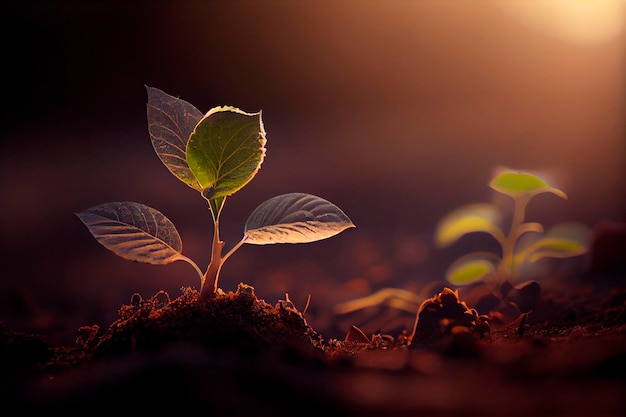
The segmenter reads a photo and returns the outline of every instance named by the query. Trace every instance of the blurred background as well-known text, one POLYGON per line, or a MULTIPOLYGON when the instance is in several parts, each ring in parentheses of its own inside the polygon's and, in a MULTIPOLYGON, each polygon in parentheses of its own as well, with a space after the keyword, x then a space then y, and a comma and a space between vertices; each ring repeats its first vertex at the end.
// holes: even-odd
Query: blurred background
POLYGON ((258 296, 271 304, 287 296, 301 310, 311 296, 306 319, 327 338, 340 336, 350 321, 342 323, 333 306, 387 287, 406 289, 417 294, 441 279, 448 263, 474 241, 446 250, 435 249, 431 238, 438 219, 462 204, 491 201, 492 193, 487 185, 496 166, 536 172, 569 195, 567 202, 551 194, 538 196, 529 207, 528 218, 548 226, 558 222, 580 222, 592 227, 600 222, 626 222, 624 1, 616 0, 555 0, 275 1, 5 1, 4 10, 0 173, 0 233, 3 270, 0 280, 0 320, 14 329, 47 334, 51 343, 73 342, 78 326, 96 324, 107 327, 136 291, 146 298, 163 289, 176 298, 183 286, 200 286, 196 272, 184 262, 160 267, 129 262, 100 247, 74 213, 109 201, 136 201, 157 208, 174 222, 183 240, 183 253, 205 268, 209 260, 212 224, 207 206, 199 194, 172 176, 154 153, 146 128, 146 84, 192 103, 203 112, 217 105, 232 105, 249 112, 262 111, 268 141, 266 158, 256 178, 226 202, 221 233, 227 249, 240 240, 248 214, 265 199, 287 192, 306 192, 322 196, 341 207, 357 226, 330 239, 306 245, 244 246, 225 263, 219 285, 226 291, 235 290, 239 281, 254 285, 258 296))

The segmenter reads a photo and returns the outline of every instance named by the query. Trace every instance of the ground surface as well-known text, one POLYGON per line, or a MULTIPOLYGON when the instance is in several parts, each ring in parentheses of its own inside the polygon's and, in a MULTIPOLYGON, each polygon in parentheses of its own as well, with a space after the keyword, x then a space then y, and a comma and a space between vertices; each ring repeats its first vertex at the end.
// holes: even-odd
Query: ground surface
POLYGON ((352 333, 344 340, 327 340, 308 325, 303 315, 286 299, 271 305, 257 298, 252 287, 241 283, 236 292, 221 293, 207 303, 197 303, 197 291, 189 289, 173 301, 163 292, 145 301, 138 296, 119 310, 119 318, 106 330, 91 325, 80 328, 76 346, 49 347, 43 338, 3 328, 0 334, 3 375, 3 403, 34 411, 59 410, 196 411, 204 410, 206 415, 263 415, 281 416, 304 415, 426 415, 615 416, 626 415, 626 315, 624 290, 614 288, 599 292, 583 286, 567 294, 545 293, 525 324, 519 321, 507 326, 494 326, 481 337, 477 332, 457 330, 443 334, 416 336, 408 347, 406 334, 393 335, 352 333))

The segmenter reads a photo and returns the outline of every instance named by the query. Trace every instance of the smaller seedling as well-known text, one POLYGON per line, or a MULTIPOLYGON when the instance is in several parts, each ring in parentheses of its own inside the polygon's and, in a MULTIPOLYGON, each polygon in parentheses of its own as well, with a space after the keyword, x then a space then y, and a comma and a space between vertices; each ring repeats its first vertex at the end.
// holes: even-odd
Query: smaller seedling
MULTIPOLYGON (((533 309, 540 291, 540 284, 535 281, 527 281, 514 287, 509 281, 517 278, 522 266, 546 257, 562 258, 580 255, 586 252, 587 228, 580 224, 571 223, 557 225, 544 234, 542 224, 525 221, 525 211, 530 200, 540 193, 552 193, 566 200, 564 192, 547 184, 544 180, 532 174, 502 169, 492 179, 488 185, 494 190, 513 199, 514 207, 508 233, 503 230, 500 208, 494 204, 471 204, 456 209, 443 218, 437 226, 434 238, 437 246, 441 248, 451 245, 467 234, 482 232, 492 236, 502 248, 500 253, 484 251, 470 253, 458 259, 448 268, 446 275, 447 281, 456 286, 465 286, 482 281, 488 291, 481 297, 470 315, 460 315, 465 319, 472 319, 475 323, 482 322, 493 315, 500 323, 515 319, 533 309), (478 315, 479 310, 490 314, 478 315)), ((384 288, 373 294, 337 305, 334 310, 340 315, 376 306, 386 305, 395 309, 413 313, 419 305, 415 327, 420 316, 428 316, 432 310, 437 312, 432 323, 457 323, 450 317, 440 315, 443 300, 457 300, 449 304, 464 314, 469 310, 458 306, 458 292, 448 288, 434 298, 424 297, 428 293, 416 294, 399 288, 384 288)), ((429 320, 422 318, 420 328, 424 327, 429 320)), ((410 339, 417 333, 424 333, 416 327, 410 339)))
POLYGON ((495 239, 501 248, 501 254, 489 252, 473 252, 458 259, 447 269, 446 278, 452 284, 462 286, 492 277, 496 277, 496 283, 504 277, 512 277, 519 274, 521 266, 547 257, 562 258, 580 255, 586 252, 587 230, 582 224, 560 224, 545 232, 542 225, 536 222, 525 222, 526 206, 536 196, 543 193, 551 193, 567 200, 566 194, 561 190, 551 186, 542 179, 532 174, 503 169, 492 178, 489 185, 492 189, 513 199, 514 207, 508 233, 501 226, 501 212, 496 204, 472 204, 461 207, 451 212, 440 221, 435 232, 435 243, 440 248, 450 246, 463 236, 471 233, 482 232, 489 234, 495 239), (520 239, 528 233, 534 233, 534 239, 520 239))
POLYGON ((190 103, 169 95, 158 89, 146 86, 148 95, 147 112, 149 132, 154 149, 161 160, 174 176, 199 193, 208 203, 214 225, 210 262, 204 274, 196 263, 182 254, 182 241, 173 223, 159 211, 143 204, 132 202, 113 202, 92 207, 77 214, 98 242, 119 256, 134 261, 162 265, 177 261, 185 261, 195 269, 201 280, 201 299, 207 299, 217 292, 219 275, 224 262, 245 243, 260 245, 282 243, 308 243, 328 238, 355 226, 342 210, 325 199, 307 193, 290 193, 273 197, 259 205, 248 218, 241 241, 223 255, 224 242, 220 240, 219 219, 226 199, 246 185, 257 173, 265 156, 266 137, 260 113, 247 113, 233 107, 215 107, 204 115, 190 103))

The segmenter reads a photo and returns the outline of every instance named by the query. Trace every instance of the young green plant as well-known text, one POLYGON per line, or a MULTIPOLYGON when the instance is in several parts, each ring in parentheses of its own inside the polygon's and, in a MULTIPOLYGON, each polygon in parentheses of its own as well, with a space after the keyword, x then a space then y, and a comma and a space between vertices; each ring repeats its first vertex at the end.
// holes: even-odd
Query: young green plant
POLYGON ((574 223, 557 225, 545 233, 541 223, 525 221, 527 204, 536 196, 543 193, 551 193, 567 200, 567 195, 561 190, 551 186, 542 179, 533 174, 505 169, 501 169, 491 180, 489 184, 490 188, 512 198, 514 206, 508 233, 501 226, 501 213, 499 207, 494 204, 472 204, 461 207, 451 212, 440 221, 435 231, 435 243, 440 248, 449 246, 467 234, 481 232, 491 235, 497 242, 502 250, 500 254, 488 252, 474 252, 457 259, 447 270, 446 277, 449 282, 456 285, 467 285, 484 279, 488 276, 515 276, 523 264, 532 263, 545 257, 562 258, 580 255, 586 252, 587 231, 583 225, 574 223), (521 243, 522 236, 528 233, 536 234, 535 239, 525 245, 521 243))
POLYGON ((273 197, 258 206, 246 221, 242 239, 223 256, 224 243, 220 238, 220 217, 226 198, 244 187, 257 173, 265 156, 266 135, 260 113, 247 113, 235 107, 216 107, 203 114, 190 103, 169 95, 158 89, 146 86, 148 97, 147 110, 148 130, 155 152, 173 175, 197 192, 207 201, 214 225, 210 262, 204 274, 195 262, 182 254, 182 241, 173 223, 158 210, 136 202, 111 202, 92 207, 76 214, 98 242, 119 256, 129 260, 160 265, 181 261, 189 263, 199 275, 201 284, 201 299, 206 300, 216 293, 221 269, 225 261, 245 243, 260 245, 282 243, 308 243, 328 238, 355 226, 340 208, 321 197, 304 193, 289 193, 273 197))

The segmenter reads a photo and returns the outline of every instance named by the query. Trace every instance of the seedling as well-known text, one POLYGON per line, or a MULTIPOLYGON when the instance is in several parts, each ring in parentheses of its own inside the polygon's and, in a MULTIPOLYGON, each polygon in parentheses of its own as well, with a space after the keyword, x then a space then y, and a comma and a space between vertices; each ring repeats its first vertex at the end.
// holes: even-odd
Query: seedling
POLYGON ((547 257, 562 258, 580 255, 586 252, 587 233, 585 227, 579 224, 559 224, 545 233, 542 224, 535 222, 525 222, 526 206, 536 196, 543 193, 551 193, 563 199, 567 199, 567 195, 561 190, 551 186, 542 179, 532 174, 503 169, 491 179, 489 186, 494 190, 512 198, 514 206, 508 233, 501 226, 501 212, 496 204, 472 204, 461 207, 451 212, 440 221, 435 232, 435 243, 440 248, 450 246, 463 236, 471 233, 482 232, 489 234, 495 239, 501 248, 501 254, 486 252, 474 252, 457 259, 447 270, 446 277, 449 282, 456 285, 467 285, 491 277, 512 277, 519 274, 521 266, 547 257), (529 240, 520 238, 528 233, 536 234, 529 240))
POLYGON ((190 103, 169 95, 158 89, 146 86, 148 97, 147 109, 148 129, 155 152, 173 175, 200 194, 208 203, 214 225, 210 262, 204 274, 196 263, 182 254, 182 241, 173 223, 158 210, 136 202, 112 202, 91 207, 77 214, 98 242, 122 258, 145 263, 161 265, 182 261, 189 263, 199 275, 201 284, 201 300, 208 299, 217 292, 220 271, 225 261, 245 243, 260 245, 282 243, 308 243, 328 238, 355 226, 342 210, 323 198, 305 193, 289 193, 273 197, 259 205, 246 220, 242 239, 222 256, 225 243, 220 240, 219 220, 226 199, 246 185, 257 173, 265 156, 266 135, 260 113, 247 113, 235 107, 215 107, 204 115, 190 103))
MULTIPOLYGON (((494 204, 472 204, 461 207, 451 212, 440 221, 436 228, 434 237, 436 245, 441 248, 451 245, 467 234, 483 232, 492 236, 502 248, 500 254, 484 251, 470 253, 456 260, 446 271, 446 280, 457 286, 464 286, 482 281, 489 291, 479 298, 476 308, 491 314, 478 316, 478 310, 472 310, 470 315, 459 316, 483 323, 491 315, 501 321, 518 318, 522 314, 532 310, 540 291, 540 285, 535 281, 530 281, 514 286, 509 281, 518 275, 522 266, 546 257, 561 258, 576 256, 586 252, 587 230, 583 225, 572 223, 557 225, 544 234, 542 224, 525 221, 526 207, 532 198, 542 193, 552 193, 566 200, 565 192, 547 184, 544 180, 532 174, 505 169, 500 169, 488 184, 494 190, 513 199, 513 211, 508 233, 503 231, 500 208, 494 204), (532 239, 522 239, 523 235, 532 239)), ((419 317, 434 311, 440 312, 442 304, 440 297, 429 298, 399 288, 383 288, 374 294, 337 305, 334 310, 339 314, 345 314, 379 305, 386 305, 402 311, 413 312, 419 305, 415 326, 419 317)), ((446 295, 446 300, 458 299, 458 292, 446 288, 440 295, 446 295)), ((457 323, 450 317, 440 317, 433 322, 457 323)), ((451 304, 462 313, 470 311, 456 306, 456 302, 451 304)), ((418 328, 414 327, 413 333, 409 340, 413 338, 418 328)), ((423 317, 420 326, 426 326, 423 317)))

